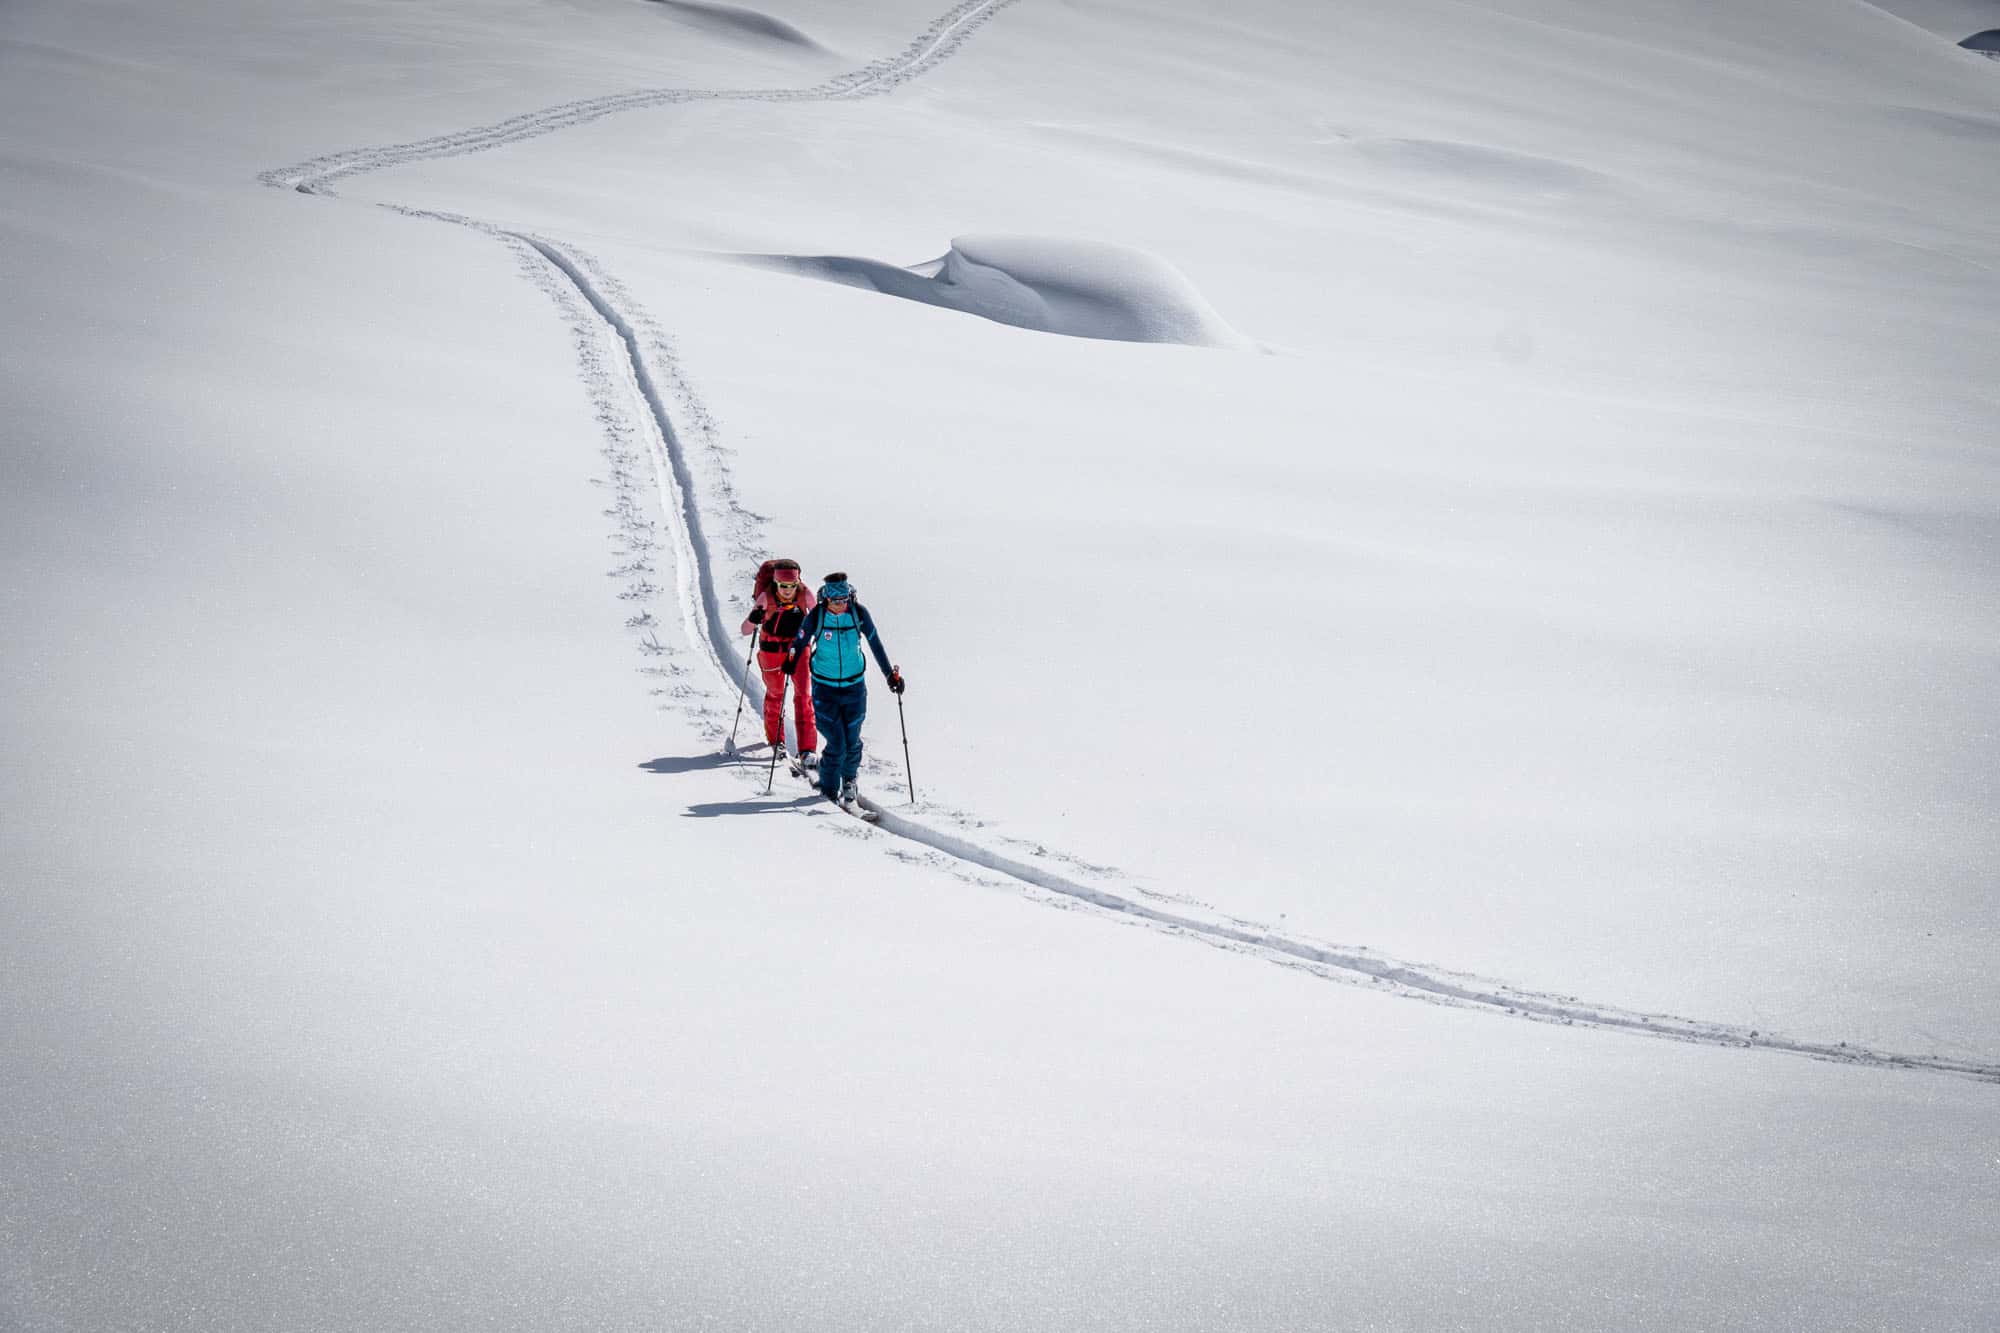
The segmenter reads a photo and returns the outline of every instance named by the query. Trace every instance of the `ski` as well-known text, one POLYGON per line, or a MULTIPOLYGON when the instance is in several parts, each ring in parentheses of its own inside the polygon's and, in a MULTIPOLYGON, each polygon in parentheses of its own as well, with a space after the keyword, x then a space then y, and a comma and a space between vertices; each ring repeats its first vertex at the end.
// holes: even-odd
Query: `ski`
POLYGON ((878 812, 869 810, 862 806, 858 800, 844 801, 835 799, 833 803, 845 812, 871 825, 879 823, 880 816, 878 812))
POLYGON ((800 763, 795 755, 786 752, 787 768, 793 776, 803 782, 841 811, 871 825, 879 824, 880 814, 861 805, 858 800, 845 802, 828 795, 819 788, 817 774, 800 763))

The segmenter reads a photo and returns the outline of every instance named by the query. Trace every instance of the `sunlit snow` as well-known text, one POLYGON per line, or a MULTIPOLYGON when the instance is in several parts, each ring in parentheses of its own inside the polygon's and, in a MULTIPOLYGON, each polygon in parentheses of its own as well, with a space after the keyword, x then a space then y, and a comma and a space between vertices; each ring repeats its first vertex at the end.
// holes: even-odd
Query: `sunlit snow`
POLYGON ((2000 804, 1994 762, 2000 674, 2000 78, 1988 1, 1242 0, 525 0, 417 5, 25 0, 0 11, 0 281, 5 749, 0 794, 0 1329, 1990 1329, 2000 1322, 2000 804), (849 572, 911 685, 903 704, 872 679, 863 824, 814 796, 763 748, 738 629, 760 559, 849 572))

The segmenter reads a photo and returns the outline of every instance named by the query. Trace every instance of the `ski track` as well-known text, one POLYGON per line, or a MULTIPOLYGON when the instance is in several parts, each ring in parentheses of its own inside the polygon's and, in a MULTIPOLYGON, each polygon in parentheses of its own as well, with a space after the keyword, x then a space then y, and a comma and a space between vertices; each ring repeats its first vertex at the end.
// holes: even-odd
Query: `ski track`
MULTIPOLYGON (((604 432, 616 543, 622 563, 610 573, 628 581, 619 598, 645 604, 660 590, 649 581, 659 526, 640 512, 635 464, 645 459, 674 546, 677 608, 683 631, 713 677, 760 704, 763 686, 738 659, 716 588, 714 553, 703 524, 704 499, 670 400, 706 432, 712 426, 667 340, 600 264, 573 245, 463 215, 383 203, 402 216, 471 228, 510 248, 527 277, 551 296, 571 330, 583 379, 604 432)), ((1282 933, 1240 918, 1174 912, 1138 899, 1203 906, 1129 885, 1092 884, 951 833, 863 797, 862 805, 878 818, 872 828, 924 850, 887 845, 888 853, 977 882, 1010 884, 1051 905, 1073 907, 1401 997, 1536 1021, 1715 1046, 1768 1051, 1861 1067, 1930 1071, 2000 1083, 2000 1064, 1806 1039, 1714 1022, 1622 1009, 1385 957, 1364 947, 1332 944, 1282 933)), ((937 19, 903 52, 811 88, 791 90, 656 89, 571 102, 489 125, 401 144, 329 154, 259 176, 265 185, 328 197, 335 179, 421 160, 480 152, 581 125, 620 111, 703 100, 828 101, 882 94, 936 65, 1010 0, 966 0, 937 19)), ((654 690, 677 699, 711 737, 723 734, 710 712, 718 696, 685 679, 690 673, 658 639, 651 610, 643 608, 625 624, 642 633, 641 651, 670 660, 642 670, 677 682, 654 690)), ((1015 843, 1108 881, 1112 872, 1039 845, 1015 843)), ((835 829, 870 839, 870 825, 842 820, 835 829)), ((740 525, 750 520, 728 495, 728 510, 740 525)))
POLYGON ((824 102, 878 96, 924 73, 948 57, 988 19, 1017 0, 965 0, 930 24, 905 50, 811 87, 791 89, 712 89, 658 88, 572 101, 486 125, 399 144, 344 150, 260 174, 260 183, 310 194, 324 194, 333 180, 417 161, 478 153, 582 125, 624 111, 700 101, 824 102))

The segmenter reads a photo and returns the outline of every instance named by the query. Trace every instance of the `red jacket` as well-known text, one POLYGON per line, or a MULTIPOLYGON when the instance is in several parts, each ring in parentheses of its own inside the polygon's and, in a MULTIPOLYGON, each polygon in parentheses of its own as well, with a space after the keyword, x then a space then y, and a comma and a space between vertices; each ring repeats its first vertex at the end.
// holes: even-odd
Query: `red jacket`
MULTIPOLYGON (((774 590, 755 594, 755 604, 766 613, 761 626, 762 633, 758 645, 759 666, 764 670, 773 671, 779 670, 799 628, 816 603, 814 593, 802 583, 790 604, 780 603, 774 590)), ((748 635, 761 627, 747 618, 741 626, 739 634, 748 635)))

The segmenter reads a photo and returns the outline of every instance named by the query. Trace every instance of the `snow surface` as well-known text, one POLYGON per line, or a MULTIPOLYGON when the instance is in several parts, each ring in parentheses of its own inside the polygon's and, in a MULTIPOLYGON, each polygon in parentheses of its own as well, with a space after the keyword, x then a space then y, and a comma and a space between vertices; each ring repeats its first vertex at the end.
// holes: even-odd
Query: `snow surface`
POLYGON ((2000 81, 1963 39, 1993 23, 1975 0, 1397 4, 846 0, 742 6, 614 0, 284 7, 29 0, 0 14, 0 263, 7 484, 0 496, 6 757, 0 777, 0 1328, 1934 1328, 2000 1324, 2000 831, 1995 784, 2000 81), (851 572, 908 678, 913 810, 890 696, 875 686, 865 782, 886 820, 872 831, 720 748, 736 706, 749 572, 771 552, 851 572))

